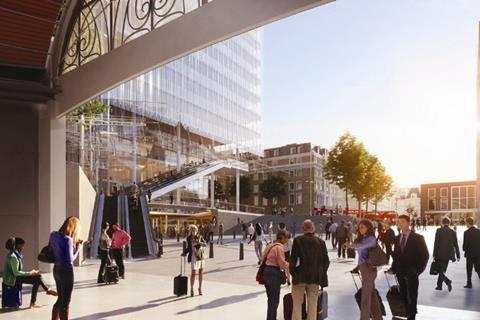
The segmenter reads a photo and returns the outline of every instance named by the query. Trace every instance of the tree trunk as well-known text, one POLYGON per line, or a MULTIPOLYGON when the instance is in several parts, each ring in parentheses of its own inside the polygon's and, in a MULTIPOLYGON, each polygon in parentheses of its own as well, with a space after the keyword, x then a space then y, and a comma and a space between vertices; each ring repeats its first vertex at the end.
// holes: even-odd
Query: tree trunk
POLYGON ((349 208, 348 199, 348 190, 349 189, 345 188, 345 193, 346 207, 347 215, 348 213, 349 208))
POLYGON ((367 198, 366 203, 366 211, 368 212, 369 201, 367 198))
POLYGON ((375 200, 375 213, 377 213, 377 208, 378 202, 379 201, 375 200))

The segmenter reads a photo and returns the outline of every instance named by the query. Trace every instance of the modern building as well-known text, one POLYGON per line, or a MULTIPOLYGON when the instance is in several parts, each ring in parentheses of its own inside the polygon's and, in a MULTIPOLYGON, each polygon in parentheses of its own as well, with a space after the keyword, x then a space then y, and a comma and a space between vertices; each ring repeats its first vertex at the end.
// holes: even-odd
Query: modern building
POLYGON ((266 208, 266 213, 282 213, 282 211, 288 214, 305 215, 311 214, 322 209, 337 209, 337 194, 338 188, 334 185, 328 183, 323 176, 323 168, 328 152, 325 148, 314 146, 310 143, 303 143, 301 144, 292 144, 264 150, 264 157, 250 162, 250 176, 252 177, 253 191, 253 195, 250 200, 250 204, 254 206, 262 206, 266 208), (260 190, 260 184, 271 175, 281 176, 286 182, 286 186, 285 195, 277 199, 273 199, 269 200, 264 198, 260 190))
MULTIPOLYGON (((233 157, 242 151, 260 155, 261 93, 261 33, 256 29, 191 54, 133 79, 102 95, 100 100, 110 106, 110 111, 92 124, 93 129, 82 135, 83 123, 77 119, 70 123, 67 150, 67 159, 75 159, 84 166, 94 184, 108 193, 112 186, 124 185, 145 180, 160 173, 180 169, 186 163, 199 163, 217 158, 233 157), (79 156, 82 143, 90 148, 92 152, 84 152, 81 160, 79 156), (91 146, 88 141, 94 141, 91 146)), ((186 189, 204 198, 208 196, 208 183, 206 178, 191 184, 186 189)))
POLYGON ((450 182, 440 183, 422 184, 420 188, 421 190, 421 217, 429 219, 436 223, 440 223, 441 219, 446 216, 451 218, 455 223, 467 217, 474 217, 477 211, 476 204, 476 181, 461 181, 459 182, 450 182))

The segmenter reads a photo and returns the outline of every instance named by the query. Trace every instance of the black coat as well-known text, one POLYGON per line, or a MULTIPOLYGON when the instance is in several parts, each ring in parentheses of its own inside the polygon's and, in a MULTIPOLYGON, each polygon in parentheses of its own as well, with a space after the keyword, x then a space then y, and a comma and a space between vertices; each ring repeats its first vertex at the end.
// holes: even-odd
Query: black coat
POLYGON ((187 244, 186 251, 182 253, 184 254, 182 255, 187 255, 187 261, 190 263, 192 259, 192 255, 194 251, 194 247, 193 244, 194 242, 200 244, 200 246, 206 246, 206 243, 203 237, 200 235, 195 236, 195 240, 192 236, 193 235, 189 235, 186 239, 187 244))
POLYGON ((407 240, 404 251, 401 251, 400 242, 400 235, 395 238, 395 246, 393 256, 392 271, 397 274, 412 275, 420 275, 425 270, 429 257, 428 249, 423 236, 410 231, 410 234, 407 240))
POLYGON ((395 242, 395 232, 390 228, 386 230, 385 233, 384 237, 383 242, 385 245, 393 245, 395 242))
POLYGON ((446 225, 442 227, 437 229, 435 239, 433 257, 435 260, 442 261, 448 261, 450 260, 455 261, 455 256, 460 259, 460 254, 456 232, 446 225))
POLYGON ((305 283, 308 284, 317 284, 323 287, 328 287, 328 279, 327 272, 329 265, 329 259, 327 249, 324 241, 313 234, 306 234, 295 238, 293 242, 289 264, 289 269, 292 276, 292 280, 293 284, 305 283), (297 261, 300 264, 297 266, 297 261))
POLYGON ((480 257, 480 229, 473 227, 470 228, 464 232, 463 249, 465 252, 465 257, 470 258, 475 258, 480 257))

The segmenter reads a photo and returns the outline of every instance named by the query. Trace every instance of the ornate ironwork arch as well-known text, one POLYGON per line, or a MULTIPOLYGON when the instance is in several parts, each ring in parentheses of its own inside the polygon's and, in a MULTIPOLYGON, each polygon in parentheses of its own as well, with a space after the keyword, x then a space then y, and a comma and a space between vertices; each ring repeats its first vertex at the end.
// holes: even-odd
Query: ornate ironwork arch
POLYGON ((104 54, 173 20, 209 2, 208 0, 82 0, 77 9, 76 17, 70 28, 60 62, 59 74, 63 74, 73 70, 104 54))

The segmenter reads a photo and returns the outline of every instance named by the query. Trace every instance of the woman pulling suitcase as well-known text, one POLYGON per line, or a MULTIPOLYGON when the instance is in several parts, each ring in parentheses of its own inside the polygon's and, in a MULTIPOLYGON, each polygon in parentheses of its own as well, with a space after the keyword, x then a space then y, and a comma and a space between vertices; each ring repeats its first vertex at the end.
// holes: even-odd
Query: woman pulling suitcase
POLYGON ((358 251, 359 254, 358 265, 351 273, 356 273, 360 272, 362 281, 361 302, 360 306, 361 312, 360 320, 369 320, 372 318, 375 320, 379 320, 383 319, 380 303, 375 286, 375 280, 377 276, 377 268, 367 265, 368 253, 369 249, 376 247, 378 244, 376 239, 373 224, 368 220, 361 220, 358 225, 358 236, 354 243, 345 244, 346 248, 352 248, 358 251))

